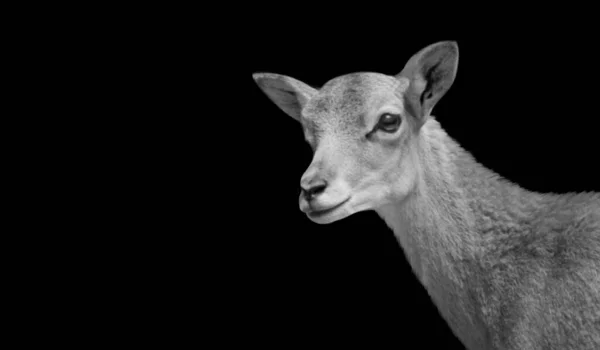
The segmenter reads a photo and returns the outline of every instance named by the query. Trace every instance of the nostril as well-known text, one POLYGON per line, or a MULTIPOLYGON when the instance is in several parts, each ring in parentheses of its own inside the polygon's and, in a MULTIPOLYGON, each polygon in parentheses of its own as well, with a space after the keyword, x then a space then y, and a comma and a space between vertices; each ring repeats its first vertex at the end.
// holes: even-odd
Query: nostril
POLYGON ((325 184, 320 184, 322 185, 318 185, 309 189, 309 191, 308 191, 311 196, 313 196, 317 195, 321 193, 325 190, 326 186, 325 184))
POLYGON ((302 187, 302 191, 306 199, 310 200, 311 199, 323 192, 326 188, 327 187, 327 183, 323 181, 323 182, 318 184, 314 184, 310 187, 308 188, 302 187))

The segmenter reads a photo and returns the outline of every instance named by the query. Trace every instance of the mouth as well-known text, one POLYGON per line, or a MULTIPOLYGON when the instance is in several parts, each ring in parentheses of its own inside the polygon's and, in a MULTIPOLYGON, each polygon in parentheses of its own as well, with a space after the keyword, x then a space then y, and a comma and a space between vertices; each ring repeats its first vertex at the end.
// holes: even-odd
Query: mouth
POLYGON ((333 212, 337 209, 344 205, 344 204, 350 200, 350 197, 335 206, 322 210, 312 210, 307 213, 309 217, 313 218, 317 218, 325 216, 333 212))

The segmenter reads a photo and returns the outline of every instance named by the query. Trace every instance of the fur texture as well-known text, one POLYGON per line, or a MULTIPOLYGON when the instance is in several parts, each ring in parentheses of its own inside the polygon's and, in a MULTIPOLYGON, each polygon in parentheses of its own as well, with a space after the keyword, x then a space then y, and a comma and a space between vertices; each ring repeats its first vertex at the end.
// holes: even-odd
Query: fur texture
POLYGON ((376 210, 394 232, 413 269, 453 331, 468 349, 590 349, 600 350, 600 193, 540 194, 525 190, 485 168, 446 134, 430 112, 452 84, 457 70, 458 48, 455 42, 441 42, 427 47, 412 57, 398 76, 389 76, 377 73, 354 73, 333 79, 318 90, 290 77, 267 73, 257 73, 253 77, 266 94, 285 112, 301 123, 314 152, 313 160, 301 179, 300 209, 314 222, 327 224, 364 210, 376 210), (380 127, 384 118, 402 122, 392 129, 380 127))
POLYGON ((423 127, 423 138, 417 150, 423 160, 419 185, 402 203, 385 207, 377 210, 397 236, 414 270, 454 332, 469 349, 600 349, 600 193, 590 193, 557 195, 532 193, 513 184, 480 165, 442 130, 432 117, 423 127))

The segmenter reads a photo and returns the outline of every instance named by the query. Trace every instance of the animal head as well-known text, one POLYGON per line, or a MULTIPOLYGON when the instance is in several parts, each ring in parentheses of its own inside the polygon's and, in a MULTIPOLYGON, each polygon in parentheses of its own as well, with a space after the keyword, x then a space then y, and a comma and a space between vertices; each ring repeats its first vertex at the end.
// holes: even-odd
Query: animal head
POLYGON ((411 58, 400 73, 395 76, 376 73, 354 73, 332 79, 318 90, 292 77, 268 73, 257 73, 252 76, 266 95, 287 114, 301 123, 307 141, 314 150, 313 160, 301 178, 300 208, 312 221, 323 224, 339 220, 356 212, 378 208, 389 203, 402 200, 415 186, 418 175, 416 153, 421 127, 427 120, 433 107, 451 86, 456 75, 458 60, 458 48, 456 42, 439 42, 423 49, 411 58))

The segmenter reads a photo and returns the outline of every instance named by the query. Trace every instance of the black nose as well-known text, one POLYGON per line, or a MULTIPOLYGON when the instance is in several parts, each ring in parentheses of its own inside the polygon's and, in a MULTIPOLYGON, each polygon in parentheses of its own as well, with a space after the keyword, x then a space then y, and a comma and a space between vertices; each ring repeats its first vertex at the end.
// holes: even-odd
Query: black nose
POLYGON ((302 193, 306 200, 310 200, 312 199, 321 193, 325 190, 327 186, 327 182, 323 180, 320 181, 311 183, 308 188, 303 186, 302 187, 302 193))

